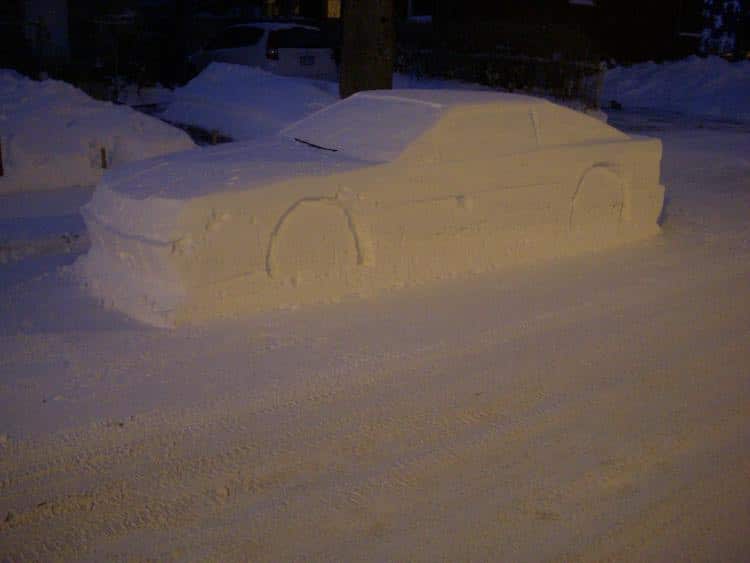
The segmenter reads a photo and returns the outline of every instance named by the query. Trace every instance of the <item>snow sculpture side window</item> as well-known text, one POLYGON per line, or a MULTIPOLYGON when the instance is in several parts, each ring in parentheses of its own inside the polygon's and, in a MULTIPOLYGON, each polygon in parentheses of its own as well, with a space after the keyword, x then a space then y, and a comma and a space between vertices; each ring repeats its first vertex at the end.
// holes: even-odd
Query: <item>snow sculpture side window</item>
POLYGON ((537 139, 533 115, 528 107, 522 106, 509 108, 498 105, 487 105, 485 106, 460 107, 449 112, 436 128, 435 135, 441 155, 446 159, 463 158, 489 158, 527 152, 537 149, 537 139))
POLYGON ((627 135, 609 126, 605 122, 577 111, 556 105, 545 103, 534 109, 537 117, 539 141, 542 146, 546 147, 612 140, 619 140, 626 139, 627 135))

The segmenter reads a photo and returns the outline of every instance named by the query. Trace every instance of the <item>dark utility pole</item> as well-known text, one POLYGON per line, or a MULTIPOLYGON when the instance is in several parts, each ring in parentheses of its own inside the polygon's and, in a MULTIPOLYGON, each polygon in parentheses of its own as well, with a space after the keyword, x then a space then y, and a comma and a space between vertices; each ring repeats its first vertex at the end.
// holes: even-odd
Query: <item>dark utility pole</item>
POLYGON ((339 93, 342 99, 362 90, 385 89, 392 89, 392 77, 395 53, 394 0, 342 0, 342 46, 339 93))

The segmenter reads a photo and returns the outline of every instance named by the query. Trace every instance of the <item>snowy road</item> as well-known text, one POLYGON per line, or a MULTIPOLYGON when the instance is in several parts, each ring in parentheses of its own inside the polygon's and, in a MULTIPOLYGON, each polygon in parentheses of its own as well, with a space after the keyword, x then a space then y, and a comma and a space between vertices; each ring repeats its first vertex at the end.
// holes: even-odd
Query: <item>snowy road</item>
POLYGON ((750 549, 750 277, 750 136, 746 128, 724 123, 703 127, 624 115, 617 125, 662 136, 665 146, 663 179, 669 190, 663 237, 613 252, 398 292, 370 301, 268 314, 243 321, 169 332, 148 329, 98 308, 53 269, 66 259, 46 257, 0 266, 0 501, 0 559, 143 560, 498 560, 747 560, 750 549))

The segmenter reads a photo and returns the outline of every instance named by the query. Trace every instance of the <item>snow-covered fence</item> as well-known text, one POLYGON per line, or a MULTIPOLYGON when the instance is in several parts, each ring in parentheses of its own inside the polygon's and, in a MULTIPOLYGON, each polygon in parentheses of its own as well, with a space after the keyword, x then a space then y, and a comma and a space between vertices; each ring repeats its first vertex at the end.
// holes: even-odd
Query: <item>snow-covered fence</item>
POLYGON ((493 53, 462 53, 443 50, 425 49, 401 49, 396 64, 397 70, 410 74, 464 80, 513 91, 550 95, 562 100, 578 100, 587 107, 598 108, 605 68, 593 62, 493 53))

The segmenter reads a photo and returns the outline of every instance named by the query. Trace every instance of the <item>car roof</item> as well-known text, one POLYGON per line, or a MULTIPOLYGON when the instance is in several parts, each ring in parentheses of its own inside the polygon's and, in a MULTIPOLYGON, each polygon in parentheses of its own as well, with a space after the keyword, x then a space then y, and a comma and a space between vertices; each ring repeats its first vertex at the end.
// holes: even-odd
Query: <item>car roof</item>
POLYGON ((487 90, 452 90, 414 89, 399 89, 397 90, 375 90, 359 92, 355 96, 379 99, 407 100, 446 109, 458 106, 480 105, 501 103, 505 105, 529 107, 527 106, 549 103, 544 99, 530 96, 487 90))

